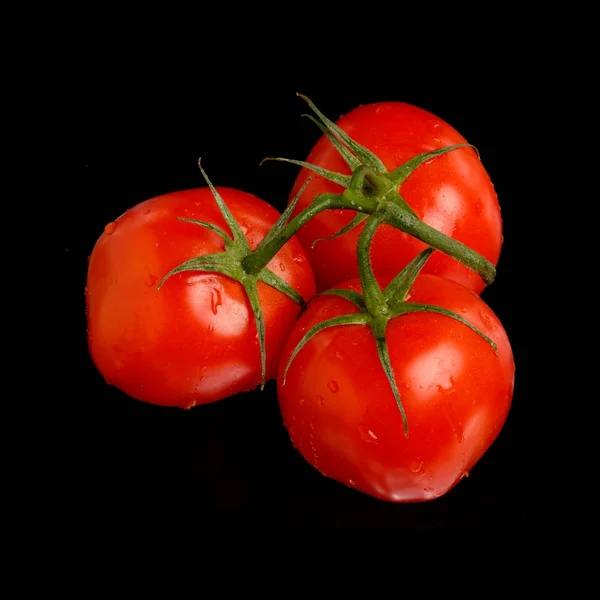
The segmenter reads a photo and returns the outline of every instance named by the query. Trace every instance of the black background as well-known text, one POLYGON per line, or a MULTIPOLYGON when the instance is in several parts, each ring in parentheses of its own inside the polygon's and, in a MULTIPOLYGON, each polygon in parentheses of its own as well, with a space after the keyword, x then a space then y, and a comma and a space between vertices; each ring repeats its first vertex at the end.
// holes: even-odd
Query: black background
POLYGON ((427 75, 383 76, 377 68, 352 77, 352 64, 334 78, 322 69, 282 68, 287 57, 242 51, 234 61, 203 58, 200 51, 197 60, 141 56, 109 58, 91 48, 85 68, 72 67, 74 84, 64 106, 72 135, 59 169, 64 211, 60 255, 67 272, 63 288, 68 323, 69 379, 65 389, 72 401, 68 441, 62 462, 72 505, 85 503, 87 514, 100 521, 192 514, 210 527, 216 525, 361 529, 455 529, 515 526, 525 530, 535 518, 536 506, 528 491, 533 449, 532 430, 536 408, 530 390, 528 334, 522 301, 529 291, 523 285, 527 267, 519 258, 528 223, 527 194, 514 164, 515 145, 527 124, 527 94, 504 62, 485 59, 486 72, 460 69, 450 60, 427 75), (307 94, 333 120, 360 104, 395 99, 422 106, 452 124, 477 148, 498 192, 504 221, 504 243, 496 281, 481 295, 501 319, 513 345, 517 370, 513 406, 501 435, 467 478, 446 496, 426 504, 398 505, 378 501, 319 475, 293 448, 281 421, 273 381, 266 388, 187 411, 161 408, 134 401, 106 383, 93 366, 87 350, 84 293, 87 259, 105 224, 139 202, 162 193, 205 185, 196 165, 199 157, 214 184, 231 186, 254 193, 282 210, 298 169, 279 163, 258 164, 267 155, 304 159, 320 133, 302 114, 308 110, 296 92, 307 94))

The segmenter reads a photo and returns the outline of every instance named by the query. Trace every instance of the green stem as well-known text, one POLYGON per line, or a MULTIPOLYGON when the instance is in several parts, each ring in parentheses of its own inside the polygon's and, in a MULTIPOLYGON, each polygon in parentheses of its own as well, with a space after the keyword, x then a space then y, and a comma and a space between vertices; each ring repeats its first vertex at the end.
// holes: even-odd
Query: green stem
POLYGON ((373 213, 377 206, 377 201, 367 198, 361 197, 359 202, 351 202, 339 194, 322 194, 317 196, 311 204, 294 218, 275 236, 265 244, 260 244, 257 249, 243 260, 243 265, 246 272, 250 274, 256 274, 262 270, 293 235, 312 218, 324 210, 329 209, 349 209, 369 214, 373 213))
POLYGON ((381 210, 375 212, 371 217, 366 220, 364 227, 358 239, 357 246, 357 254, 358 270, 366 306, 369 313, 374 317, 378 315, 382 308, 387 306, 383 293, 376 279, 372 269, 370 258, 370 248, 373 237, 378 227, 386 219, 386 210, 381 210))
POLYGON ((487 285, 495 280, 496 270, 493 264, 478 253, 467 246, 428 225, 395 203, 391 202, 386 205, 386 223, 411 235, 429 245, 447 254, 479 274, 487 285))

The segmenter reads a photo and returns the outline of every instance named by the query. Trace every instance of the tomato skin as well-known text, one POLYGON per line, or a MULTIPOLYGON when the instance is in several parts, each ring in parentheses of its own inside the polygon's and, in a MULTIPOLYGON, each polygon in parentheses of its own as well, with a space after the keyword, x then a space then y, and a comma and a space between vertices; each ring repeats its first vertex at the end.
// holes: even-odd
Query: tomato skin
MULTIPOLYGON (((438 157, 418 167, 400 187, 401 195, 424 222, 467 245, 496 265, 499 258, 502 242, 502 222, 499 203, 490 177, 472 148, 460 148, 438 157)), ((360 106, 339 119, 336 123, 356 141, 376 154, 389 172, 417 154, 448 146, 466 143, 465 138, 446 122, 425 110, 401 102, 383 102, 360 106)), ((362 225, 334 240, 320 241, 311 249, 314 240, 334 235, 357 214, 348 210, 326 210, 310 220, 297 234, 309 253, 319 292, 328 289, 338 283, 358 276, 356 246, 362 225)), ((375 236, 371 251, 374 271, 397 273, 425 247, 422 242, 388 225, 382 225, 375 236)), ((484 283, 478 275, 449 256, 436 252, 424 267, 424 272, 447 277, 478 293, 484 289, 484 283)), ((343 188, 302 167, 290 195, 290 201, 310 175, 311 180, 294 211, 294 215, 308 206, 316 195, 323 193, 341 193, 343 188)), ((350 170, 328 139, 323 135, 310 152, 306 162, 340 173, 349 174, 350 170)))
MULTIPOLYGON (((367 326, 353 325, 324 329, 305 345, 292 362, 283 385, 283 369, 298 341, 314 324, 338 315, 358 312, 352 303, 338 297, 323 295, 313 299, 294 327, 284 349, 278 375, 278 397, 284 422, 293 443, 307 461, 325 475, 372 496, 391 502, 413 502, 431 500, 446 493, 469 472, 497 437, 507 417, 513 394, 515 368, 510 344, 505 331, 492 310, 474 293, 456 283, 434 275, 418 276, 409 294, 408 301, 436 304, 460 314, 497 343, 498 356, 486 341, 462 323, 438 314, 418 313, 403 315, 389 322, 386 334, 392 366, 408 421, 409 437, 404 436, 403 421, 380 362, 372 333, 367 326)), ((336 287, 360 291, 360 281, 353 280, 336 287)))
MULTIPOLYGON (((96 243, 89 261, 86 295, 89 349, 94 363, 106 380, 134 398, 154 404, 189 408, 255 388, 260 382, 260 354, 254 317, 242 285, 221 274, 193 271, 173 275, 157 290, 159 280, 172 269, 192 257, 224 250, 223 240, 215 233, 197 225, 180 221, 176 217, 208 221, 230 232, 208 187, 167 194, 142 202, 108 225, 96 243)), ((258 283, 266 330, 267 379, 275 377, 281 348, 301 307, 272 287, 258 283)), ((229 188, 218 187, 220 194, 244 232, 252 250, 256 247, 279 217, 279 213, 267 203, 250 194, 229 188)), ((293 287, 307 300, 315 293, 314 277, 305 252, 297 239, 292 238, 267 266, 293 287)))

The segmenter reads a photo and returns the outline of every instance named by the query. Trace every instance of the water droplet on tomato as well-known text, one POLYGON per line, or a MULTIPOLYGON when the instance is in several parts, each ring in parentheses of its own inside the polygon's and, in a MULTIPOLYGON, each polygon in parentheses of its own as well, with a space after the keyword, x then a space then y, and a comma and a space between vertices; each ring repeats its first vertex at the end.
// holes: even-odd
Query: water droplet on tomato
POLYGON ((317 395, 317 401, 320 407, 323 407, 325 402, 323 396, 319 395, 317 395))
POLYGON ((336 351, 335 354, 335 356, 338 360, 345 361, 346 359, 345 355, 341 352, 340 351, 336 351))
POLYGON ((282 272, 285 272, 286 270, 285 264, 281 263, 280 262, 279 267, 282 272))
POLYGON ((419 461, 414 461, 409 464, 409 470, 414 473, 419 473, 424 474, 424 470, 422 469, 423 463, 423 461, 417 462, 419 461))
POLYGON ((211 322, 211 324, 209 324, 208 329, 209 332, 213 332, 214 330, 214 326, 211 322))
POLYGON ((348 482, 348 484, 350 487, 354 487, 356 484, 354 480, 350 479, 348 482))
POLYGON ((152 274, 149 274, 147 278, 146 279, 146 283, 147 287, 152 287, 157 283, 158 279, 159 278, 152 274))
POLYGON ((194 398, 188 405, 184 407, 185 410, 189 410, 195 407, 196 405, 196 401, 194 398))
POLYGON ((213 288, 211 295, 211 308, 212 312, 216 315, 218 311, 218 307, 222 305, 222 300, 220 291, 216 288, 213 288))
POLYGON ((114 232, 117 226, 115 222, 110 222, 105 226, 104 230, 105 234, 110 235, 114 232))
POLYGON ((423 491, 427 493, 431 493, 434 492, 434 488, 430 486, 428 486, 424 488, 423 491))
POLYGON ((305 262, 305 258, 301 255, 296 255, 292 257, 293 262, 300 263, 301 263, 305 262))
POLYGON ((143 211, 143 215, 147 215, 151 213, 151 209, 148 208, 143 211))
POLYGON ((405 301, 407 301, 411 298, 411 294, 410 293, 406 293, 408 294, 405 297, 405 301))
POLYGON ((469 472, 463 472, 461 475, 459 480, 462 480, 464 478, 469 477, 469 472))
POLYGON ((490 322, 492 321, 490 316, 487 311, 483 310, 480 311, 480 316, 483 322, 486 326, 490 327, 492 323, 490 322))
POLYGON ((327 384, 328 389, 333 393, 335 393, 339 391, 339 387, 338 383, 334 380, 329 380, 329 381, 327 384))
POLYGON ((359 435, 364 442, 369 443, 378 443, 377 441, 378 439, 376 435, 372 430, 368 429, 361 424, 358 429, 359 435))
POLYGON ((461 313, 466 313, 468 311, 467 307, 462 307, 460 310, 461 313))

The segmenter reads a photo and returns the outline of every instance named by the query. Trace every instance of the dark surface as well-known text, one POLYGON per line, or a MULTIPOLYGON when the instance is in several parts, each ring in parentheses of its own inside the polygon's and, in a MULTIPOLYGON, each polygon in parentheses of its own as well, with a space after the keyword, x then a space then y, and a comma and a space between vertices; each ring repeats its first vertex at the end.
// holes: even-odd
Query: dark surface
POLYGON ((519 130, 519 91, 508 83, 493 93, 481 94, 481 79, 470 84, 411 86, 375 83, 353 91, 323 84, 280 84, 269 77, 243 85, 220 73, 114 72, 97 68, 68 101, 76 133, 61 171, 65 212, 62 256, 68 269, 65 290, 69 326, 71 420, 64 472, 74 505, 81 497, 99 520, 192 513, 208 525, 219 524, 391 529, 471 528, 515 526, 526 529, 535 517, 535 507, 527 492, 533 448, 531 432, 535 408, 529 385, 526 319, 516 301, 528 292, 522 285, 526 267, 518 258, 528 217, 523 212, 524 199, 511 156, 519 130), (303 159, 319 136, 315 126, 300 116, 307 108, 294 92, 307 93, 325 114, 334 119, 361 103, 396 99, 422 106, 449 122, 477 147, 498 191, 503 214, 505 241, 495 283, 481 295, 501 319, 512 342, 517 367, 516 386, 511 412, 501 435, 467 478, 443 498, 423 504, 396 505, 378 501, 321 476, 294 450, 283 426, 272 381, 266 388, 188 411, 156 407, 137 402, 106 384, 93 365, 87 352, 84 295, 87 259, 104 225, 138 202, 165 192, 205 185, 196 165, 199 156, 213 183, 250 191, 282 210, 297 171, 292 165, 258 163, 269 154, 303 159))

